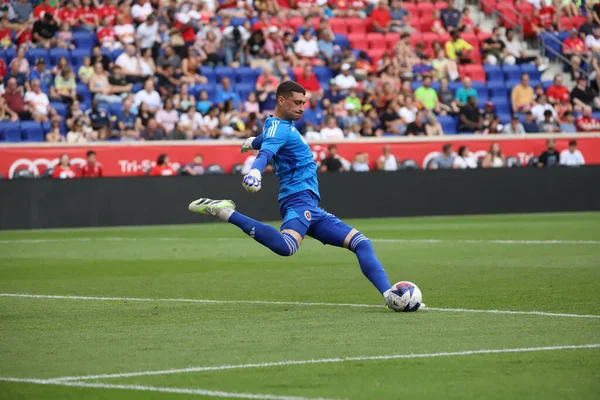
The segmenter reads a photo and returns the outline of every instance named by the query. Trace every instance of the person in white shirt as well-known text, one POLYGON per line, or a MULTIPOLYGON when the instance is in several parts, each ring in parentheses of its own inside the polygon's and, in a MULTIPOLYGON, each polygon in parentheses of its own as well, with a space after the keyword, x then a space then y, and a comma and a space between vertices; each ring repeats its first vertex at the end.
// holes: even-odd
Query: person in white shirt
POLYGON ((201 113, 197 112, 193 106, 190 106, 185 113, 180 116, 180 122, 191 132, 193 137, 200 136, 206 136, 207 130, 205 129, 203 117, 201 113))
POLYGON ((418 112, 418 108, 414 104, 413 97, 409 95, 405 97, 405 105, 400 109, 399 114, 400 117, 406 125, 415 121, 417 112, 418 112))
POLYGON ((317 40, 311 34, 310 30, 306 30, 296 43, 294 47, 294 50, 297 55, 302 58, 313 58, 317 57, 319 53, 319 49, 317 40))
POLYGON ((136 32, 136 37, 139 42, 139 46, 141 50, 152 48, 157 40, 158 34, 159 26, 153 14, 146 19, 145 23, 139 25, 136 32))
POLYGON ((547 102, 547 99, 545 95, 540 95, 537 99, 536 105, 532 107, 531 111, 534 117, 538 123, 544 121, 544 112, 549 109, 552 113, 552 119, 554 120, 556 117, 556 112, 553 106, 547 102))
POLYGON ((368 154, 366 153, 357 153, 354 158, 352 165, 352 171, 359 172, 367 172, 371 169, 369 169, 368 158, 368 154))
POLYGON ((593 31, 593 34, 587 36, 585 40, 585 44, 588 49, 592 52, 595 53, 599 53, 600 51, 600 26, 596 26, 593 31))
POLYGON ((45 93, 41 91, 40 80, 34 79, 31 83, 31 91, 26 92, 24 98, 24 102, 31 107, 33 119, 39 122, 46 122, 48 119, 56 114, 52 108, 51 109, 49 98, 45 93))
POLYGON ((378 160, 376 165, 376 169, 382 171, 394 171, 398 170, 398 162, 395 156, 391 152, 391 148, 388 144, 383 147, 383 154, 378 160))
POLYGON ((134 97, 134 104, 138 107, 143 103, 147 104, 151 113, 155 114, 161 106, 162 102, 160 96, 158 92, 154 90, 154 83, 152 79, 148 79, 144 85, 144 89, 136 93, 134 97))
POLYGON ((470 151, 467 146, 462 145, 459 149, 457 156, 453 159, 453 169, 473 169, 477 168, 477 161, 474 156, 470 151))
POLYGON ((130 78, 135 79, 141 77, 141 72, 139 59, 136 53, 136 49, 134 45, 127 45, 125 52, 119 55, 115 61, 115 65, 122 67, 123 74, 130 78))
POLYGON ((150 0, 137 0, 136 4, 131 7, 131 16, 136 22, 141 23, 145 21, 149 15, 153 14, 153 9, 150 0))
POLYGON ((568 149, 563 150, 560 154, 560 165, 573 167, 576 166, 580 166, 585 165, 585 160, 580 150, 577 149, 577 144, 576 140, 570 140, 568 149))
POLYGON ((336 119, 332 116, 328 116, 326 122, 326 126, 320 130, 320 138, 324 140, 335 140, 344 139, 344 134, 342 130, 336 124, 336 119))
POLYGON ((341 73, 336 76, 334 81, 336 86, 343 91, 346 91, 351 88, 356 88, 358 84, 355 78, 351 73, 351 68, 350 64, 344 63, 341 67, 341 73))
POLYGON ((134 43, 135 39, 135 29, 133 25, 125 23, 124 17, 122 15, 118 15, 115 20, 114 31, 116 35, 118 40, 125 46, 134 43))

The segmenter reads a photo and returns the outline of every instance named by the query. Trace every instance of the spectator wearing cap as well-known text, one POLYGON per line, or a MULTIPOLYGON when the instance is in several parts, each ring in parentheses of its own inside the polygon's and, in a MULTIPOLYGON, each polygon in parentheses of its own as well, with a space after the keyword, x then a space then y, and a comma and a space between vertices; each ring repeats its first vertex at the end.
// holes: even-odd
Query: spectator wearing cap
POLYGON ((563 133, 577 133, 577 129, 575 125, 575 119, 573 113, 570 111, 566 111, 563 116, 563 120, 560 124, 560 131, 563 133))
POLYGON ((577 84, 572 90, 570 94, 570 98, 572 102, 574 107, 573 107, 576 112, 581 112, 585 106, 590 105, 596 108, 596 109, 600 109, 600 99, 588 85, 586 78, 582 76, 577 79, 577 84))
POLYGON ((469 98, 472 97, 477 101, 478 97, 478 93, 472 86, 472 82, 470 77, 466 76, 463 79, 463 86, 458 88, 456 92, 455 97, 459 107, 466 105, 469 98))
POLYGON ((335 80, 335 85, 343 92, 347 93, 348 89, 352 88, 356 88, 358 84, 355 78, 352 74, 351 65, 347 63, 343 63, 341 67, 341 73, 336 76, 334 80, 335 80))
POLYGON ((525 134, 526 132, 524 127, 521 123, 518 115, 513 115, 509 124, 505 125, 503 128, 503 133, 508 134, 525 134))
POLYGON ((322 96, 323 90, 318 79, 313 71, 313 67, 309 64, 306 64, 303 68, 303 73, 296 76, 296 82, 302 86, 306 91, 314 95, 322 96))
POLYGON ((576 125, 578 132, 595 132, 600 131, 600 122, 592 114, 592 108, 589 106, 584 106, 582 111, 582 115, 576 120, 576 125))
POLYGON ((553 121, 556 117, 556 112, 553 106, 547 102, 547 95, 539 95, 535 104, 531 109, 532 114, 533 113, 534 117, 538 123, 542 122, 545 118, 546 111, 550 111, 553 121))
POLYGON ((481 132, 483 128, 483 117, 477 107, 477 100, 473 97, 469 97, 465 106, 461 107, 459 115, 458 132, 472 132, 474 133, 481 132))
POLYGON ((36 79, 39 80, 43 91, 48 91, 53 84, 54 79, 52 74, 50 70, 46 68, 46 63, 44 58, 38 58, 35 62, 34 68, 31 71, 29 75, 29 81, 36 79))
POLYGON ((58 30, 58 26, 51 13, 46 12, 43 17, 35 22, 33 26, 32 33, 32 41, 35 45, 39 47, 43 47, 48 49, 52 47, 56 47, 56 40, 55 35, 58 30))
POLYGON ((215 101, 221 110, 224 106, 224 104, 229 100, 233 100, 234 108, 241 112, 242 110, 242 104, 238 94, 231 88, 231 83, 229 78, 225 77, 221 79, 221 89, 217 92, 215 101))
POLYGON ((560 153, 560 165, 563 166, 576 167, 585 165, 585 160, 580 150, 577 149, 577 144, 576 140, 569 140, 569 147, 560 153))
POLYGON ((539 122, 538 127, 538 131, 544 133, 555 133, 560 132, 560 127, 558 123, 554 118, 551 110, 545 110, 543 114, 543 120, 539 122))
POLYGON ((453 148, 452 144, 448 143, 443 145, 442 149, 442 153, 440 153, 431 160, 428 164, 428 169, 452 169, 454 164, 455 157, 453 153, 453 148))
POLYGON ((546 149, 538 158, 537 167, 549 167, 558 166, 560 163, 560 155, 555 147, 555 143, 554 139, 548 139, 546 142, 546 149))
POLYGON ((488 101, 489 102, 486 102, 485 106, 481 114, 483 118, 482 123, 482 128, 484 131, 490 128, 490 126, 494 120, 498 119, 498 118, 495 111, 494 105, 492 102, 488 101))
POLYGON ((242 26, 234 26, 230 25, 231 21, 230 17, 223 18, 223 32, 223 44, 225 56, 225 64, 231 66, 234 62, 239 65, 245 65, 245 55, 244 50, 245 44, 250 37, 250 33, 242 26))
POLYGON ((439 112, 440 110, 437 92, 431 87, 432 77, 427 75, 423 77, 423 85, 416 90, 414 94, 417 101, 426 109, 432 111, 439 112))
POLYGON ((371 30, 374 32, 385 33, 390 31, 390 27, 392 23, 392 18, 389 11, 388 6, 388 2, 383 0, 378 2, 378 7, 373 10, 371 14, 369 19, 371 30))
POLYGON ((513 112, 518 113, 525 112, 530 110, 534 99, 534 94, 533 89, 530 85, 530 79, 528 74, 525 73, 521 75, 521 79, 520 83, 513 88, 511 92, 511 100, 513 112))

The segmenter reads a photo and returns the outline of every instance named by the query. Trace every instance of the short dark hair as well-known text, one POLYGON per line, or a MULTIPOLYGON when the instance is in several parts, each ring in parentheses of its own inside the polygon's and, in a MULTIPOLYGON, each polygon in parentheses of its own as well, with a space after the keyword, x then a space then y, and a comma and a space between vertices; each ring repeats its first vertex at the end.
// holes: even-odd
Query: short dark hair
POLYGON ((289 80, 281 83, 277 88, 276 93, 276 97, 282 96, 285 97, 290 97, 294 91, 305 95, 307 91, 303 87, 294 81, 289 80))
POLYGON ((452 149, 452 144, 448 143, 446 144, 444 144, 443 148, 443 152, 447 152, 447 151, 452 149))
POLYGON ((88 152, 87 150, 86 157, 88 157, 92 155, 96 155, 96 152, 93 150, 89 150, 88 152))
POLYGON ((160 154, 157 159, 157 160, 156 164, 160 166, 165 164, 165 163, 167 156, 166 154, 160 154))
POLYGON ((577 145, 577 141, 573 139, 574 140, 570 140, 569 142, 569 146, 575 146, 577 145))

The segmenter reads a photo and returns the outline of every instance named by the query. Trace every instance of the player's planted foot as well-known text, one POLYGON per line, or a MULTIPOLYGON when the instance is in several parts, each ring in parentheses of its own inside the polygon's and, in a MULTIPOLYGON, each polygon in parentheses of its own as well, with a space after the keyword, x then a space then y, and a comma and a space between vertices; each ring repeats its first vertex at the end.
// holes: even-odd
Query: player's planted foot
POLYGON ((215 200, 207 198, 201 198, 194 201, 189 204, 188 209, 193 212, 201 214, 210 215, 214 216, 224 221, 228 221, 230 216, 232 215, 235 210, 235 203, 230 200, 215 200))

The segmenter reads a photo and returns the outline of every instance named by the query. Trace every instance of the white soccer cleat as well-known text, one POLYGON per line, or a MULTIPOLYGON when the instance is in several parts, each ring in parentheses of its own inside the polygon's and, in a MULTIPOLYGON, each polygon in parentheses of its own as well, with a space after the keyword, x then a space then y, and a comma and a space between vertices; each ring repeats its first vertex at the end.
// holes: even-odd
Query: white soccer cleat
POLYGON ((229 218, 234 211, 236 207, 234 202, 230 200, 215 200, 207 198, 201 198, 194 201, 189 204, 188 208, 191 212, 208 215, 214 216, 224 221, 228 221, 229 218))

